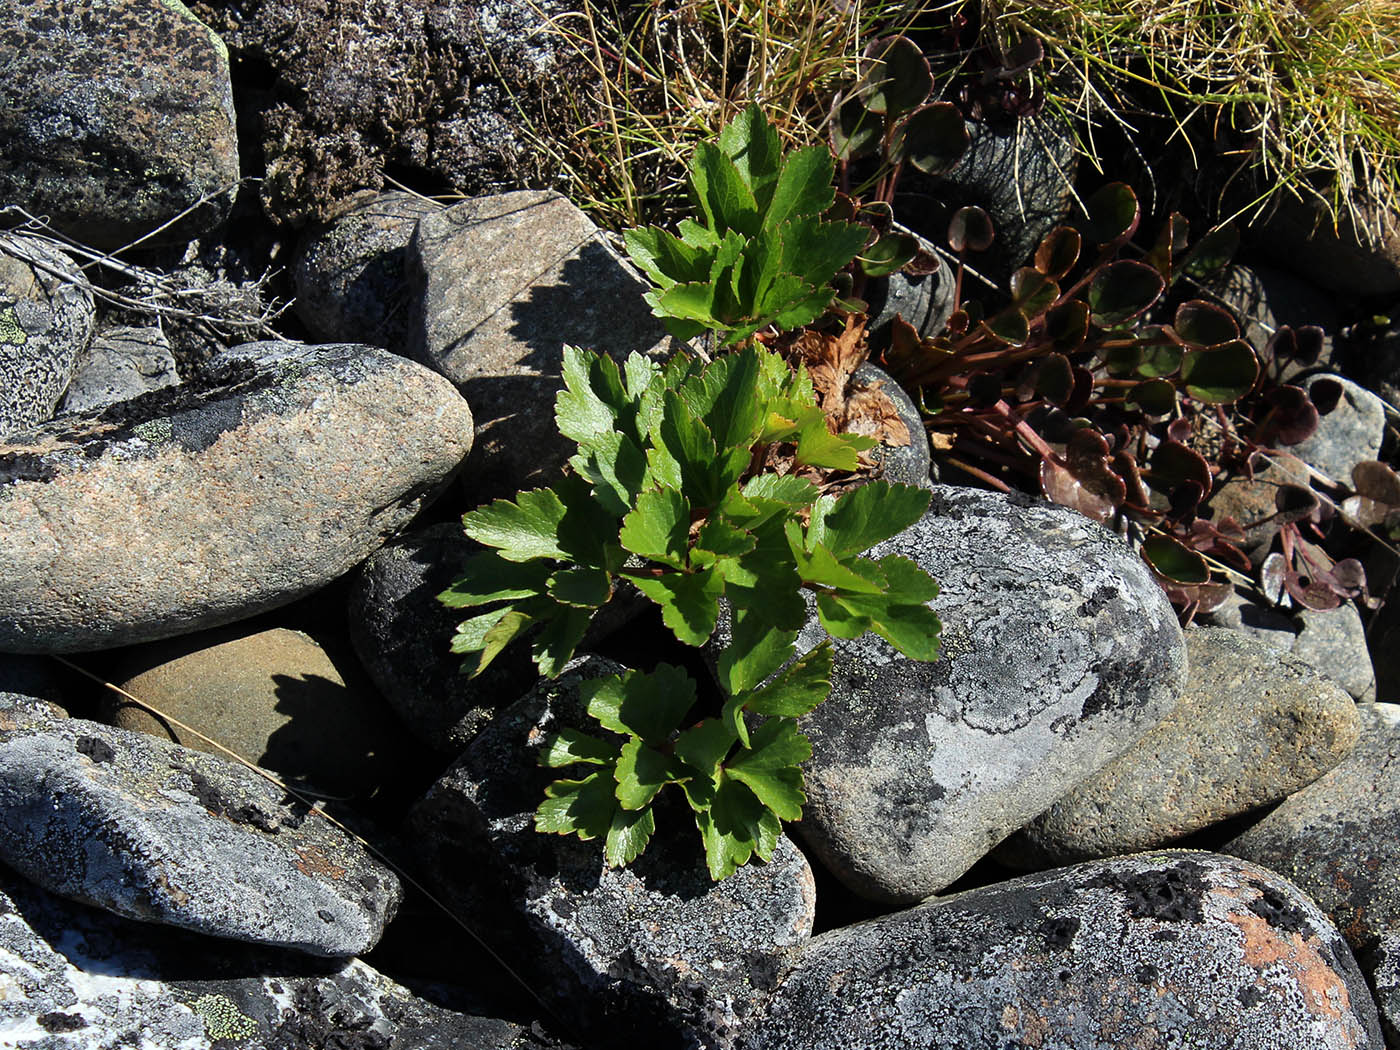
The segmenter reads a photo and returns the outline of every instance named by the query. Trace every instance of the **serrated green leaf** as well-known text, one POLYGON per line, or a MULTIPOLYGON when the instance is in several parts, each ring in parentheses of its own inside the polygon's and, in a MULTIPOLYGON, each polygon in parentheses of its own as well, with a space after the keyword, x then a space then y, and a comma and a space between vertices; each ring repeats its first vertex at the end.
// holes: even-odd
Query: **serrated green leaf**
POLYGON ((708 567, 691 572, 672 572, 656 577, 634 576, 631 581, 647 597, 661 607, 663 621, 683 644, 700 647, 714 631, 718 618, 718 600, 724 592, 725 580, 716 567, 708 567))
POLYGON ((646 453, 629 437, 618 430, 591 438, 587 449, 576 454, 568 461, 575 471, 592 484, 595 500, 609 512, 619 518, 629 512, 637 497, 653 480, 650 475, 646 453))
POLYGON ((857 624, 864 623, 864 629, 872 631, 884 638, 903 654, 917 660, 931 661, 938 657, 941 624, 936 614, 924 604, 894 604, 878 595, 822 593, 818 595, 819 618, 828 632, 838 637, 857 638, 862 631, 851 632, 857 624))
POLYGON ((713 246, 690 243, 656 227, 630 229, 624 232, 624 247, 630 259, 662 289, 676 284, 704 280, 709 273, 713 246))
POLYGON ((826 286, 833 276, 855 257, 869 239, 871 231, 863 225, 840 222, 825 222, 813 217, 790 218, 775 228, 775 233, 781 239, 783 250, 782 272, 795 274, 817 289, 826 286))
POLYGON ((721 131, 718 141, 719 148, 732 159, 741 179, 753 194, 759 214, 764 213, 770 204, 782 165, 781 145, 777 132, 769 123, 757 103, 752 103, 742 111, 721 131))
POLYGON ((746 482, 742 488, 743 496, 761 500, 774 501, 787 507, 800 508, 811 504, 818 498, 819 490, 810 480, 791 475, 760 474, 746 482))
POLYGON ((566 510, 557 525, 557 546, 568 558, 585 566, 612 569, 618 564, 617 552, 618 518, 599 501, 590 483, 582 477, 567 475, 554 486, 554 491, 566 510))
POLYGON ((555 420, 560 433, 584 447, 599 435, 610 434, 630 426, 636 411, 634 399, 626 389, 616 362, 609 356, 566 345, 563 349, 562 376, 565 385, 555 396, 555 420))
POLYGON ((858 560, 840 560, 820 543, 811 543, 805 539, 799 522, 790 519, 784 526, 797 571, 806 585, 819 588, 835 588, 858 594, 862 593, 879 594, 885 581, 876 574, 872 574, 858 560))
POLYGON ((587 567, 579 567, 558 570, 548 579, 547 593, 559 603, 593 609, 604 605, 611 596, 611 577, 605 569, 587 567))
POLYGON ((922 518, 930 503, 931 493, 925 489, 908 485, 894 485, 876 480, 859 487, 834 500, 825 497, 814 506, 807 534, 807 544, 821 543, 838 558, 862 552, 899 533, 922 518))
POLYGON ((643 853, 655 830, 654 812, 649 808, 636 812, 628 812, 620 810, 615 813, 605 841, 605 857, 609 867, 615 868, 629 864, 643 853))
POLYGON ((762 859, 770 861, 782 829, 779 820, 745 785, 733 779, 722 776, 706 808, 695 809, 695 818, 704 842, 710 875, 716 882, 727 877, 750 860, 755 853, 762 859))
POLYGON ((859 465, 858 453, 872 447, 877 443, 873 439, 851 434, 833 435, 828 429, 824 413, 814 406, 801 408, 796 412, 795 459, 799 464, 836 470, 855 471, 859 465))
POLYGON ((566 552, 560 548, 556 537, 567 510, 558 495, 550 488, 518 493, 516 501, 499 499, 488 505, 463 515, 464 530, 471 538, 487 546, 499 549, 501 558, 520 563, 535 558, 568 558, 566 552))
POLYGON ((768 208, 763 217, 763 228, 772 230, 793 219, 818 216, 832 206, 835 194, 833 186, 834 166, 829 152, 823 146, 810 146, 790 154, 785 160, 768 208))
POLYGON ((822 703, 829 696, 832 664, 831 642, 826 641, 791 663, 766 684, 743 694, 746 709, 756 714, 771 716, 799 717, 806 714, 822 703))
POLYGON ((556 605, 554 615, 545 622, 532 644, 532 655, 541 674, 548 678, 557 677, 572 658, 590 623, 594 609, 556 605))
POLYGON ((715 143, 699 143, 693 153, 690 168, 692 190, 709 226, 716 231, 737 231, 751 237, 759 231, 760 217, 754 195, 742 178, 734 161, 715 143))
POLYGON ((912 560, 898 555, 887 555, 875 562, 885 582, 883 594, 886 599, 903 604, 922 604, 932 601, 939 593, 938 584, 925 570, 912 560))
POLYGON ((647 299, 655 305, 654 313, 661 317, 696 322, 706 327, 720 327, 724 324, 719 319, 715 301, 715 285, 707 280, 674 285, 647 299))
POLYGON ((665 785, 684 778, 685 770, 673 758, 645 745, 640 738, 634 737, 621 746, 614 774, 617 784, 616 795, 623 809, 631 811, 646 807, 665 785))
POLYGON ((690 508, 682 493, 670 488, 642 493, 637 499, 635 509, 624 519, 619 539, 624 548, 640 556, 663 562, 677 568, 685 568, 690 522, 690 508))
POLYGON ((580 839, 587 840, 607 835, 613 824, 614 815, 619 812, 619 805, 614 794, 615 783, 611 774, 611 768, 603 768, 580 780, 558 780, 546 786, 546 797, 535 812, 536 831, 561 834, 576 834, 580 839))
POLYGON ((612 764, 619 758, 620 748, 614 743, 597 738, 572 728, 565 728, 547 735, 539 753, 538 765, 550 768, 561 768, 580 763, 593 764, 612 764))
POLYGON ((802 790, 803 782, 800 764, 811 757, 812 749, 809 739, 800 732, 795 721, 789 718, 774 718, 767 721, 755 731, 750 748, 739 752, 725 764, 725 773, 746 785, 763 804, 784 820, 797 820, 801 818, 801 808, 806 799, 802 790))
POLYGON ((695 701, 695 682, 683 669, 661 662, 652 673, 630 670, 619 676, 609 676, 584 682, 580 687, 580 694, 590 715, 606 728, 623 735, 635 735, 653 747, 662 746, 678 726, 695 701))
POLYGON ((544 561, 516 562, 507 561, 495 550, 485 550, 469 556, 464 564, 462 575, 437 597, 439 601, 452 608, 463 608, 502 600, 528 598, 544 592, 552 568, 544 561))
MULTIPOLYGON (((731 642, 717 659, 717 676, 723 690, 729 696, 754 695, 748 692, 779 669, 792 657, 797 630, 776 627, 764 618, 745 609, 736 613, 731 629, 731 642)), ((805 620, 805 605, 798 600, 802 607, 805 620)))
POLYGON ((702 373, 687 380, 678 392, 695 418, 702 421, 718 448, 749 447, 758 436, 762 420, 762 407, 753 394, 759 374, 759 351, 751 347, 716 359, 702 373))
POLYGON ((451 643, 451 651, 460 654, 480 651, 486 643, 486 635, 512 611, 513 607, 508 605, 478 615, 462 622, 458 625, 451 643))
POLYGON ((745 748, 750 746, 750 739, 748 729, 743 717, 743 697, 731 697, 723 706, 719 717, 722 724, 733 733, 740 744, 745 748))
POLYGON ((697 533, 694 546, 690 553, 692 564, 698 567, 708 566, 723 558, 737 558, 752 551, 756 545, 756 540, 748 531, 735 526, 721 515, 715 515, 705 522, 697 533))
POLYGON ((677 227, 679 237, 686 245, 694 247, 713 247, 718 245, 721 236, 716 231, 687 218, 679 220, 677 227))
POLYGON ((718 766, 728 754, 738 739, 732 727, 719 718, 709 718, 680 734, 675 743, 674 754, 685 763, 706 777, 713 779, 718 766))

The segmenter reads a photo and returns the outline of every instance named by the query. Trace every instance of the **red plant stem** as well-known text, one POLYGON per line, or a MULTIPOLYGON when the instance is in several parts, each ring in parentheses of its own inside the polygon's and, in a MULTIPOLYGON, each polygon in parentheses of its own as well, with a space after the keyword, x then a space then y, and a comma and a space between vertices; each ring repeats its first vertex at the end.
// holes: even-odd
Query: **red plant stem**
POLYGON ((1003 481, 954 457, 945 457, 944 462, 951 465, 980 480, 1001 492, 1008 493, 1012 491, 1011 487, 1003 481))

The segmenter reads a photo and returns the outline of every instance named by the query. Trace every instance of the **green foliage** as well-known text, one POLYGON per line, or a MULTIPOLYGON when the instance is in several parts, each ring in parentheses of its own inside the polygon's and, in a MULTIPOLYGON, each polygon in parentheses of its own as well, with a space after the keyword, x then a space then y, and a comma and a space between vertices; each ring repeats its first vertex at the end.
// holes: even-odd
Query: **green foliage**
POLYGON ((563 730, 545 742, 541 763, 553 768, 583 767, 581 778, 556 780, 536 813, 538 830, 603 839, 609 865, 626 864, 642 852, 655 828, 651 805, 663 787, 678 785, 695 816, 713 878, 721 879, 754 856, 770 858, 783 820, 799 819, 804 799, 800 766, 811 750, 795 721, 827 697, 831 664, 829 644, 794 659, 796 635, 808 616, 801 590, 814 592, 819 620, 835 637, 853 638, 871 630, 912 658, 935 659, 940 625, 927 603, 937 594, 934 582, 912 562, 892 555, 875 561, 860 553, 905 529, 927 510, 927 491, 876 481, 833 499, 804 477, 760 472, 771 447, 783 446, 798 466, 851 471, 871 439, 829 433, 805 369, 794 373, 778 355, 752 346, 706 364, 682 355, 661 366, 635 353, 620 370, 611 357, 565 348, 564 386, 555 403, 558 429, 578 444, 571 475, 556 485, 495 502, 464 515, 465 532, 491 549, 473 557, 441 600, 456 608, 486 609, 461 624, 452 646, 477 674, 510 642, 528 635, 541 673, 555 677, 574 653, 592 615, 625 579, 659 606, 663 620, 682 643, 700 647, 717 628, 723 597, 729 602, 732 640, 717 661, 723 708, 698 712, 696 687, 683 671, 669 666, 596 680, 585 685, 586 708, 604 735, 563 730))
POLYGON ((722 130, 716 143, 700 143, 691 159, 689 181, 692 200, 704 223, 686 220, 679 224, 679 236, 653 226, 626 231, 626 252, 656 285, 645 297, 673 334, 686 340, 708 330, 721 335, 725 345, 736 345, 771 324, 787 330, 812 322, 824 312, 836 293, 829 282, 864 247, 869 231, 856 224, 823 220, 822 215, 834 202, 832 158, 823 147, 811 146, 784 157, 777 133, 754 103, 722 130))

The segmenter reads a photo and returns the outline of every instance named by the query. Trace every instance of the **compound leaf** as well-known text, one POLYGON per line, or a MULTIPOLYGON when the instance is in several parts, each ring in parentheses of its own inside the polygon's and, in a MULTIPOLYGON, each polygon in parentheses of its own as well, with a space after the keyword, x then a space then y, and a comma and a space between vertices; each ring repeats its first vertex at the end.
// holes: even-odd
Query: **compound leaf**
POLYGON ((644 744, 640 738, 634 737, 621 746, 615 770, 617 784, 616 795, 623 809, 631 811, 646 807, 666 784, 683 778, 684 771, 675 760, 644 744))
POLYGON ((637 499, 635 508, 624 518, 619 538, 622 546, 632 553, 679 568, 685 566, 690 520, 690 507, 682 494, 674 489, 667 488, 642 493, 637 499))
POLYGON ((808 548, 821 543, 838 558, 859 553, 897 534, 920 519, 929 507, 931 492, 912 485, 892 485, 883 481, 872 481, 835 499, 824 497, 814 504, 807 534, 808 548))
POLYGON ((545 561, 514 562, 506 560, 496 550, 485 550, 472 555, 465 562, 462 575, 438 596, 438 600, 453 609, 485 604, 495 601, 531 597, 544 592, 551 572, 551 566, 545 561))
POLYGON ((547 735, 539 755, 538 764, 550 768, 559 768, 581 763, 600 765, 612 764, 619 758, 620 748, 614 743, 600 739, 572 728, 565 728, 547 735))
POLYGON ((725 773, 745 784, 762 803, 784 820, 800 820, 802 805, 806 800, 802 790, 802 774, 799 765, 812 756, 811 742, 799 730, 795 721, 789 718, 772 718, 755 731, 749 749, 741 751, 725 764, 725 773))
POLYGON ((655 830, 655 821, 653 812, 649 807, 636 812, 621 810, 615 812, 605 840, 605 857, 609 867, 617 868, 629 864, 643 853, 655 830))
POLYGON ((468 536, 487 546, 499 549, 501 558, 520 563, 535 558, 568 558, 567 553, 559 547, 557 536, 567 509, 554 490, 545 488, 518 493, 516 501, 499 499, 486 506, 466 513, 463 517, 463 525, 468 536))
POLYGON ((829 694, 832 665, 831 642, 826 641, 793 662, 765 685, 744 695, 746 709, 756 714, 770 716, 799 717, 808 713, 822 703, 829 694))
POLYGON ((725 579, 714 566, 691 572, 671 572, 656 577, 634 576, 631 581, 645 595, 661 607, 663 621, 683 644, 700 647, 713 632, 718 620, 718 600, 725 590, 725 579))
POLYGON ((619 811, 619 805, 614 793, 615 782, 610 769, 603 768, 580 780, 558 780, 545 787, 546 797, 535 812, 535 827, 540 832, 563 834, 577 834, 580 839, 587 840, 608 834, 612 827, 614 815, 619 811))
POLYGON ((580 688, 588 713, 606 728, 620 734, 636 736, 654 748, 666 742, 695 701, 695 682, 683 669, 661 662, 652 673, 630 670, 619 676, 609 676, 584 682, 580 688))

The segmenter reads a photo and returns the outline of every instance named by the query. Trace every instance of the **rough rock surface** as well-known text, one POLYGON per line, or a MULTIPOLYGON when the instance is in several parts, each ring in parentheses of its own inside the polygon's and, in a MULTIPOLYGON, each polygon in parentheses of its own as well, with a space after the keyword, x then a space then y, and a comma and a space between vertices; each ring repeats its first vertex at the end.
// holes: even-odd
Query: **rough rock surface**
POLYGON ((554 429, 554 396, 561 387, 562 349, 567 344, 605 352, 621 360, 634 351, 661 355, 673 344, 641 296, 651 287, 612 248, 586 216, 558 193, 521 191, 467 201, 420 221, 408 249, 408 273, 417 304, 411 342, 411 354, 457 383, 470 404, 477 423, 476 449, 469 468, 474 492, 501 496, 551 483, 554 473, 575 448, 554 429))
POLYGON ((1342 761, 1355 745, 1360 732, 1356 705, 1342 689, 1301 660, 1223 627, 1186 631, 1188 679, 1176 707, 1127 751, 1074 789, 997 849, 998 858, 1018 866, 1043 866, 1151 849, 1217 822, 1279 800, 1307 785, 1342 761))
MULTIPOLYGON (((887 372, 866 361, 851 376, 855 388, 874 387, 885 394, 893 404, 910 438, 908 445, 880 444, 869 451, 881 478, 892 483, 913 485, 925 488, 931 487, 933 467, 927 433, 918 409, 910 396, 887 372)), ((848 429, 852 433, 869 433, 858 424, 848 429)))
POLYGON ((746 1033, 744 1046, 753 1050, 878 1050, 1036 1047, 1042 1050, 1165 1050, 1181 1046, 1199 1050, 1378 1050, 1382 1045, 1374 1004, 1345 941, 1302 892, 1270 871, 1211 854, 1175 851, 1089 863, 985 887, 823 935, 812 941, 777 993, 768 1017, 746 1033))
POLYGON ((0 236, 0 440, 51 418, 72 377, 75 365, 92 338, 95 315, 92 294, 80 286, 81 276, 75 264, 63 254, 35 238, 0 236))
POLYGON ((1334 680, 1358 700, 1376 700, 1376 678, 1368 648, 1366 630, 1357 607, 1349 601, 1335 609, 1323 611, 1303 609, 1299 611, 1300 630, 1291 651, 1334 680))
POLYGON ((1400 930, 1400 890, 1394 874, 1400 869, 1400 762, 1400 704, 1363 704, 1358 706, 1362 726, 1360 742, 1347 760, 1303 790, 1291 796, 1250 829, 1221 848, 1225 852, 1274 869, 1296 883, 1326 911, 1358 952, 1368 951, 1386 934, 1400 930))
POLYGON ((0 860, 52 892, 126 916, 251 943, 274 945, 329 958, 364 953, 378 941, 402 898, 399 880, 350 837, 264 778, 242 766, 139 734, 76 718, 56 718, 39 704, 19 704, 0 712, 0 860))
POLYGON ((100 332, 78 362, 60 408, 63 413, 82 413, 102 410, 110 405, 137 397, 144 393, 177 384, 180 380, 175 359, 168 341, 160 328, 113 327, 100 332))
POLYGON ((1400 931, 1382 937, 1376 947, 1363 955, 1359 960, 1368 975, 1379 1011, 1382 1028, 1388 1048, 1400 1045, 1400 931))
MULTIPOLYGON (((932 664, 909 660, 872 634, 855 641, 836 640, 831 698, 802 720, 815 752, 805 768, 809 803, 796 829, 840 879, 861 895, 888 902, 914 902, 949 885, 997 843, 1127 748, 1172 708, 1185 674, 1184 642, 1171 606, 1128 545, 1080 514, 1039 501, 936 485, 929 513, 903 534, 871 550, 870 557, 899 554, 916 561, 937 579, 942 590, 932 605, 942 619, 942 655, 932 664)), ((827 636, 813 616, 798 645, 810 649, 827 636)))
MULTIPOLYGON (((306 633, 279 627, 252 633, 237 626, 186 636, 126 651, 110 673, 126 692, 224 746, 244 759, 277 774, 283 780, 319 794, 366 799, 405 772, 409 757, 405 732, 356 663, 348 656, 337 662, 306 633)), ((111 693, 102 720, 213 754, 215 749, 196 736, 111 693)))
POLYGON ((384 696, 423 743, 455 757, 500 708, 521 698, 538 678, 527 647, 510 646, 476 679, 461 673, 461 658, 450 652, 450 642, 466 612, 445 607, 436 598, 460 574, 465 558, 483 548, 465 536, 460 525, 447 523, 408 534, 378 550, 361 568, 350 596, 349 630, 358 657, 384 696))
MULTIPOLYGON (((15 0, 7 5, 5 30, 0 36, 0 144, 0 201, 21 205, 34 215, 47 215, 56 228, 85 243, 110 250, 142 236, 209 196, 231 189, 240 177, 228 54, 219 38, 178 0, 86 0, 81 4, 56 4, 46 0, 15 0)), ((210 228, 224 216, 233 195, 225 194, 183 221, 181 230, 191 234, 210 228)))
POLYGON ((1360 462, 1378 459, 1386 425, 1384 404, 1379 397, 1352 381, 1336 375, 1316 374, 1300 381, 1319 408, 1319 424, 1313 435, 1290 449, 1293 454, 1335 481, 1344 484, 1351 483, 1352 469, 1360 462))
POLYGON ((225 39, 248 78, 239 82, 244 104, 253 113, 267 170, 261 191, 265 208, 275 219, 296 225, 330 219, 337 204, 356 189, 382 187, 386 168, 412 169, 472 195, 522 183, 540 170, 542 159, 524 131, 527 120, 544 139, 577 116, 565 103, 581 100, 591 77, 583 60, 569 55, 550 30, 550 22, 571 9, 558 0, 341 0, 332 6, 316 0, 197 0, 193 5, 225 39), (264 69, 276 70, 275 78, 258 75, 264 69))
POLYGON ((403 256, 419 217, 442 210, 442 205, 414 194, 396 191, 358 196, 329 224, 303 234, 294 265, 297 315, 317 340, 362 342, 398 351, 404 348, 411 312, 403 256))
POLYGON ((816 897, 811 872, 801 853, 783 836, 771 864, 749 864, 719 883, 710 881, 692 818, 684 806, 657 811, 658 831, 645 853, 628 868, 607 869, 599 842, 536 833, 532 815, 557 772, 537 768, 535 754, 545 734, 566 725, 592 725, 579 704, 577 689, 582 679, 620 672, 618 664, 587 656, 500 714, 420 803, 411 822, 423 862, 440 896, 469 920, 496 932, 501 944, 532 976, 532 984, 559 1013, 618 1046, 638 1038, 664 1047, 728 1046, 768 993, 792 951, 810 936, 816 897))
POLYGON ((213 942, 185 932, 122 919, 52 896, 0 867, 0 1017, 0 1044, 12 1050, 116 1050, 138 1046, 162 1050, 331 1050, 540 1050, 550 1044, 509 1022, 450 1011, 418 997, 358 959, 328 964, 230 943, 213 942))
POLYGON ((346 572, 407 522, 454 475, 471 445, 471 415, 464 401, 442 377, 399 357, 365 346, 265 343, 242 346, 217 359, 206 378, 119 404, 93 416, 65 417, 26 434, 22 444, 0 444, 0 595, 0 651, 51 652, 115 647, 235 621, 303 596, 346 572))

